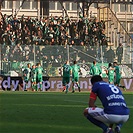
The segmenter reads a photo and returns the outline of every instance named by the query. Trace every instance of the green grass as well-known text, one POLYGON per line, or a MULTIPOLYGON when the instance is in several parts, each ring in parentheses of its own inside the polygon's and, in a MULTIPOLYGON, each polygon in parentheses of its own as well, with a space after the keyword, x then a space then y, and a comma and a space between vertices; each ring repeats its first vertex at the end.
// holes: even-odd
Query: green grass
MULTIPOLYGON (((66 94, 59 92, 25 92, 0 92, 0 133, 102 133, 102 130, 89 122, 83 115, 83 111, 88 105, 88 103, 89 93, 82 92, 80 93, 73 93, 75 94, 70 93, 66 94)), ((121 133, 133 133, 133 93, 129 93, 125 92, 124 95, 131 113, 130 114, 130 118, 128 122, 123 125, 121 133)), ((96 105, 101 106, 100 102, 98 101, 96 105)))

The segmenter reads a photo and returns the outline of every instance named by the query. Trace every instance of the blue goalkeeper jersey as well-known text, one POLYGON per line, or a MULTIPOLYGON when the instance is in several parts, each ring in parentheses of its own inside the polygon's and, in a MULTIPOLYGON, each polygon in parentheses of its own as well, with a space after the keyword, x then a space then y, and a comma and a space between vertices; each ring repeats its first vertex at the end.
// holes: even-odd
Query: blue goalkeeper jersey
POLYGON ((122 93, 120 89, 115 86, 115 85, 107 83, 103 81, 102 82, 98 82, 94 83, 94 84, 92 88, 92 92, 94 92, 98 97, 102 103, 102 104, 104 108, 104 112, 108 114, 124 115, 130 114, 129 113, 129 109, 128 109, 124 98, 122 93))

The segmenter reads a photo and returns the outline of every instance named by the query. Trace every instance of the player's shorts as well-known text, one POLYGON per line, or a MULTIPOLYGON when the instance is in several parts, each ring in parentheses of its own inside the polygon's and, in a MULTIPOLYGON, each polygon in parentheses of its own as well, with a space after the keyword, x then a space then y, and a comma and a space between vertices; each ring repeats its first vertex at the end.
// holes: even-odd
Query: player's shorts
POLYGON ((42 76, 38 76, 37 79, 37 83, 42 82, 43 81, 43 77, 42 76))
POLYGON ((109 77, 108 79, 109 83, 114 83, 114 77, 109 77))
POLYGON ((63 86, 64 86, 70 82, 70 77, 63 77, 63 81, 62 79, 63 86))
POLYGON ((31 80, 32 82, 36 82, 36 78, 32 78, 31 80))
POLYGON ((88 113, 94 118, 104 123, 113 124, 125 123, 129 118, 129 115, 118 115, 110 114, 106 114, 102 108, 101 108, 95 107, 97 108, 85 108, 88 109, 88 113))
POLYGON ((24 82, 27 83, 29 82, 27 81, 31 80, 27 77, 24 77, 24 82))
POLYGON ((78 82, 79 81, 79 77, 72 77, 72 82, 78 82))
POLYGON ((114 84, 117 85, 115 84, 119 85, 120 83, 121 77, 115 77, 114 84))

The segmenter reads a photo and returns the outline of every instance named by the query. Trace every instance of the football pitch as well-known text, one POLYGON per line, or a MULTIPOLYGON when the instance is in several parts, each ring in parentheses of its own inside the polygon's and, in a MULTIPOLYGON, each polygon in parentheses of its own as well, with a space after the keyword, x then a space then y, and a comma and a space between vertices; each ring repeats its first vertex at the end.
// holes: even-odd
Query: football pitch
MULTIPOLYGON (((66 94, 62 92, 0 92, 0 133, 102 133, 102 130, 99 128, 90 123, 83 115, 83 113, 84 109, 88 106, 89 92, 72 93, 70 92, 66 94)), ((124 92, 124 94, 127 104, 130 109, 130 118, 127 123, 124 124, 122 128, 121 133, 133 133, 133 93, 129 92, 124 92)), ((96 105, 101 107, 100 101, 97 101, 96 105)))

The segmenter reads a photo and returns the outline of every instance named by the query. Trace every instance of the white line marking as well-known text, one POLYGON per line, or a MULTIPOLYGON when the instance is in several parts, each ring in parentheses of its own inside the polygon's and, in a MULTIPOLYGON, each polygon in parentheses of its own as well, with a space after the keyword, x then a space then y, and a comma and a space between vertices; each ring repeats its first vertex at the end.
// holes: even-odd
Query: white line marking
POLYGON ((74 100, 63 100, 69 102, 74 102, 83 103, 87 104, 87 102, 80 101, 74 100))

